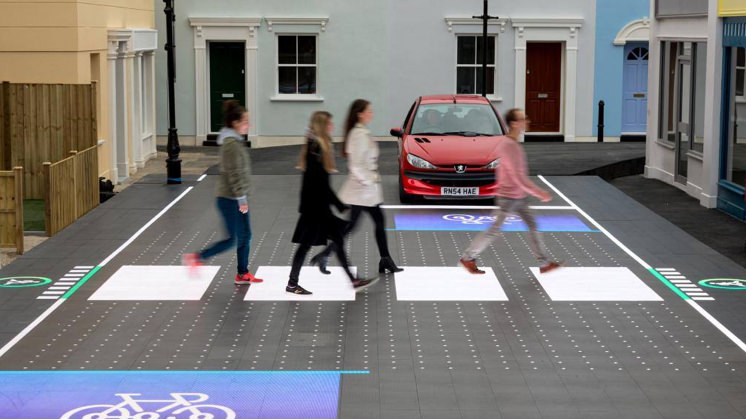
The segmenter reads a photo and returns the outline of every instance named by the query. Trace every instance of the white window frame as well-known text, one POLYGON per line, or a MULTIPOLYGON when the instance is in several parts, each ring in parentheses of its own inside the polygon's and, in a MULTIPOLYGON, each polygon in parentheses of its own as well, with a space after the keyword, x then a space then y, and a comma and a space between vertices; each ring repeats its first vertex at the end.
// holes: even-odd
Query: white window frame
MULTIPOLYGON (((456 66, 456 77, 454 81, 454 86, 458 88, 458 68, 468 68, 481 69, 483 65, 477 63, 479 57, 477 55, 478 48, 475 42, 475 64, 458 64, 458 42, 461 37, 474 37, 478 43, 478 38, 482 38, 482 34, 464 33, 458 33, 456 36, 456 56, 455 60, 456 66)), ((494 74, 493 86, 494 88, 492 93, 488 93, 487 96, 490 100, 497 100, 498 84, 499 79, 497 62, 498 56, 498 35, 494 34, 488 33, 488 38, 494 38, 494 63, 486 65, 489 68, 493 68, 494 74)), ((474 94, 478 95, 482 92, 477 91, 477 77, 475 72, 474 90, 474 94)), ((460 94, 455 87, 454 89, 455 94, 460 94)))
MULTIPOLYGON (((275 42, 275 96, 273 100, 319 101, 323 100, 319 94, 320 87, 319 82, 319 36, 315 33, 276 33, 275 42), (295 64, 279 64, 279 37, 291 36, 296 38, 296 53, 298 45, 298 37, 302 36, 313 37, 315 41, 315 64, 301 64, 297 63, 297 56, 295 64), (315 93, 297 93, 289 94, 279 92, 279 72, 281 67, 290 67, 294 68, 311 67, 316 68, 316 79, 315 81, 316 89, 315 93)), ((296 90, 298 86, 298 78, 296 75, 296 90)))
MULTIPOLYGON (((741 103, 746 103, 746 61, 743 66, 738 66, 737 53, 738 55, 738 49, 744 50, 744 54, 746 54, 746 49, 738 47, 733 47, 736 48, 735 57, 735 72, 734 76, 737 80, 739 70, 744 72, 742 76, 744 85, 743 91, 741 95, 735 95, 736 102, 741 103)), ((734 91, 736 86, 734 84, 734 91)))

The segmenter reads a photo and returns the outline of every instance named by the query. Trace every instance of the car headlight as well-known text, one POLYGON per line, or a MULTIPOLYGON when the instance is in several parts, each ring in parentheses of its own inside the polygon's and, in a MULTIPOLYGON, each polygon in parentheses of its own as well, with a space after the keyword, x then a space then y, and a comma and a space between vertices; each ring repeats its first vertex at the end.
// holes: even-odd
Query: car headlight
POLYGON ((436 166, 433 165, 429 162, 417 156, 412 154, 408 154, 407 157, 407 161, 413 166, 417 168, 426 169, 436 169, 436 166))
POLYGON ((496 159, 484 167, 486 169, 494 169, 498 167, 500 161, 499 157, 498 159, 496 159))

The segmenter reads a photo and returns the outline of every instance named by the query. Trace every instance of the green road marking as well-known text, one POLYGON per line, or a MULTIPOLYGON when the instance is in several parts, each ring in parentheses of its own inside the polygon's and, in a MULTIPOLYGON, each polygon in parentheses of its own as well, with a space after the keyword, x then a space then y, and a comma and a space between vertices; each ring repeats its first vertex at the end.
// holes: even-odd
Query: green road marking
POLYGON ((65 294, 60 298, 64 299, 67 299, 89 279, 98 272, 101 268, 101 266, 97 266, 87 274, 72 288, 65 294))
POLYGON ((685 294, 677 287, 660 274, 659 272, 652 268, 647 269, 657 278, 673 291, 678 295, 685 300, 689 300, 691 298, 685 294))
POLYGON ((49 284, 53 281, 48 278, 44 277, 28 276, 18 276, 14 277, 0 278, 0 288, 15 288, 32 287, 36 287, 49 284))

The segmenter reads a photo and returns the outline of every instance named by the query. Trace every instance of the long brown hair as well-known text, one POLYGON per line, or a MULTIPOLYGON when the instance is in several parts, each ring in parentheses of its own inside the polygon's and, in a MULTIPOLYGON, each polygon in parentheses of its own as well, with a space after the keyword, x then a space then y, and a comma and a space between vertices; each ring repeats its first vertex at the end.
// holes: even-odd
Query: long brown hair
POLYGON ((370 102, 364 99, 356 99, 350 106, 347 116, 345 125, 344 138, 342 149, 342 154, 346 159, 347 155, 346 148, 350 131, 352 130, 359 121, 359 114, 365 111, 365 110, 370 104, 370 102))
MULTIPOLYGON (((329 173, 337 172, 336 171, 332 147, 332 139, 328 130, 328 125, 333 116, 327 111, 318 111, 313 113, 309 125, 307 134, 307 138, 317 142, 321 150, 321 159, 324 169, 329 173)), ((308 151, 308 140, 302 147, 298 165, 297 168, 305 171, 306 167, 306 162, 308 151)))

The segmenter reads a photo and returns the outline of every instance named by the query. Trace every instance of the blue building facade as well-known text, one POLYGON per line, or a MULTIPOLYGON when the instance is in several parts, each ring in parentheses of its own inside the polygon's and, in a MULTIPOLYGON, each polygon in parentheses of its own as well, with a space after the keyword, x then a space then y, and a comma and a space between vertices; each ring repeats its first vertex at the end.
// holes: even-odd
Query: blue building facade
POLYGON ((604 135, 606 140, 622 137, 626 138, 645 135, 647 110, 647 80, 650 0, 626 0, 622 2, 614 0, 597 0, 596 15, 593 124, 592 131, 594 136, 598 135, 599 110, 597 105, 602 99, 605 104, 604 135))

